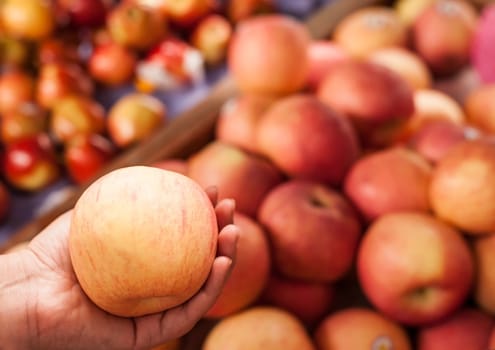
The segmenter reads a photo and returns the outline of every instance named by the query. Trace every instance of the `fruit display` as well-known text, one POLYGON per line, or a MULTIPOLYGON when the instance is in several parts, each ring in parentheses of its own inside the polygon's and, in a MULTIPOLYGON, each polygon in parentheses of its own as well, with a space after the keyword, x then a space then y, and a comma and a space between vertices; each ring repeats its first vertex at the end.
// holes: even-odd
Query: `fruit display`
MULTIPOLYGON (((79 79, 84 70, 72 69, 74 61, 48 59, 57 78, 72 82, 70 87, 50 90, 30 112, 10 111, 12 105, 39 97, 39 81, 16 71, 14 94, 0 90, 0 98, 6 100, 5 114, 22 124, 31 117, 37 121, 20 140, 11 126, 4 151, 6 187, 17 181, 28 189, 42 180, 48 183, 65 171, 81 174, 80 184, 92 178, 81 169, 97 167, 150 138, 153 131, 173 125, 171 109, 156 96, 161 91, 198 83, 206 71, 198 68, 198 56, 209 69, 223 61, 236 93, 219 104, 207 140, 189 140, 197 145, 146 164, 158 176, 178 176, 188 189, 217 187, 219 199, 234 198, 236 205, 234 221, 241 229, 235 265, 221 295, 196 326, 176 342, 154 348, 189 350, 298 349, 318 350, 413 349, 485 350, 495 346, 495 276, 490 266, 495 260, 495 123, 495 92, 487 56, 494 50, 487 44, 494 27, 487 25, 493 6, 467 0, 401 0, 359 6, 336 20, 334 30, 323 37, 314 34, 314 27, 292 16, 274 11, 275 1, 229 1, 222 14, 208 9, 209 0, 188 1, 176 8, 167 1, 130 0, 118 6, 127 17, 116 20, 113 32, 95 25, 92 38, 103 54, 92 66, 99 78, 79 79), (190 42, 174 38, 138 40, 138 27, 157 24, 144 18, 168 14, 167 21, 153 34, 174 31, 191 33, 190 42), (132 70, 135 92, 114 97, 109 108, 92 99, 104 83, 117 88, 132 70), (125 69, 114 76, 104 54, 122 58, 125 69), (61 148, 67 150, 68 171, 52 159, 61 148), (39 153, 25 165, 14 156, 29 149, 39 153), (41 139, 36 132, 42 125, 53 126, 58 118, 60 126, 41 139), (144 9, 129 17, 129 10, 146 4, 153 7, 153 16, 144 9), (120 27, 126 19, 133 21, 128 34, 120 27), (187 56, 192 65, 185 67, 175 55, 187 56), (30 177, 26 168, 34 168, 39 177, 30 177), (70 125, 66 111, 78 121, 70 125), (99 107, 106 108, 103 125, 99 107), (115 36, 123 36, 118 51, 115 36)), ((105 199, 97 207, 81 204, 75 208, 78 225, 103 225, 110 239, 102 243, 133 250, 139 269, 132 270, 86 232, 72 232, 71 246, 76 274, 88 296, 104 309, 126 317, 156 311, 186 300, 200 287, 211 258, 197 253, 196 243, 208 246, 217 234, 205 226, 211 221, 210 205, 194 196, 137 175, 121 175, 130 168, 121 168, 95 179, 77 202, 102 194, 105 199), (178 293, 178 300, 130 305, 118 300, 136 297, 112 292, 116 283, 133 283, 133 288, 116 288, 121 293, 135 289, 143 299, 151 285, 165 296, 184 279, 172 275, 173 285, 159 279, 156 272, 141 269, 148 260, 164 259, 162 265, 181 264, 196 287, 178 293), (172 212, 147 219, 146 226, 173 226, 185 214, 167 201, 188 198, 187 209, 204 216, 196 221, 188 239, 173 241, 180 233, 175 232, 160 239, 136 238, 134 214, 147 215, 146 207, 159 206, 172 212), (165 252, 173 244, 179 251, 167 257, 148 254, 150 245, 160 241, 165 252), (119 200, 130 188, 147 193, 128 202, 119 200), (106 265, 107 274, 99 274, 90 260, 106 265), (105 219, 123 217, 114 228, 105 219), (184 264, 182 253, 192 258, 184 264)))

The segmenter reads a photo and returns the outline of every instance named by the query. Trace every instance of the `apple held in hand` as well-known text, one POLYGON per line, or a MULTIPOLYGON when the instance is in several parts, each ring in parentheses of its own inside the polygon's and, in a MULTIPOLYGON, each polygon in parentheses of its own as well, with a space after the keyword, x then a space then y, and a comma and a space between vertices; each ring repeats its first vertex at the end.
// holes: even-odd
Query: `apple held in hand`
POLYGON ((321 183, 293 179, 285 182, 272 189, 267 195, 261 204, 258 213, 258 220, 266 229, 272 248, 273 266, 281 275, 306 281, 321 282, 332 282, 340 279, 349 272, 353 263, 361 234, 361 224, 354 209, 345 197, 335 190, 321 183))
POLYGON ((468 297, 474 282, 474 260, 467 242, 460 232, 428 213, 408 212, 396 212, 383 215, 373 222, 364 235, 357 254, 357 270, 360 285, 365 295, 376 309, 385 315, 405 325, 420 326, 437 322, 458 310, 468 297))
POLYGON ((372 309, 356 307, 352 307, 331 313, 318 324, 313 335, 313 339, 320 350, 348 350, 352 349, 389 350, 412 350, 412 345, 405 328, 399 323, 372 309))
POLYGON ((74 271, 83 290, 94 303, 110 313, 121 316, 138 316, 162 311, 187 301, 201 288, 209 274, 216 253, 218 230, 216 216, 212 203, 202 188, 192 180, 178 173, 152 167, 134 166, 117 169, 99 178, 88 187, 78 200, 73 210, 69 236, 69 248, 74 271))

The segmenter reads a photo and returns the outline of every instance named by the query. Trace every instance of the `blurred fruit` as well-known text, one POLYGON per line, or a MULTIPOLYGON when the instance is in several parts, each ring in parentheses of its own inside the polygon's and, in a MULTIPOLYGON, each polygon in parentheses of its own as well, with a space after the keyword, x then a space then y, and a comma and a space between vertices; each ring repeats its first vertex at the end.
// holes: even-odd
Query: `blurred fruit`
POLYGON ((107 14, 110 8, 109 3, 111 2, 104 0, 58 0, 58 3, 61 8, 68 13, 71 24, 80 28, 101 26, 105 24, 107 14))
POLYGON ((473 241, 473 253, 477 269, 477 273, 475 283, 473 290, 473 299, 477 307, 491 315, 495 315, 495 274, 492 267, 495 262, 495 256, 493 252, 495 249, 495 234, 491 233, 486 235, 475 237, 473 241))
POLYGON ((394 2, 393 6, 397 13, 400 19, 408 26, 412 25, 421 12, 437 0, 398 0, 394 2))
POLYGON ((91 77, 100 83, 109 86, 117 86, 122 85, 131 81, 134 75, 138 60, 136 53, 134 51, 116 43, 110 42, 106 44, 97 45, 92 52, 88 62, 88 70, 91 77))
POLYGON ((249 18, 253 16, 258 15, 274 12, 276 11, 276 6, 274 0, 228 0, 227 3, 225 12, 228 19, 235 24, 241 21, 249 18))
POLYGON ((226 57, 229 44, 233 33, 233 29, 231 24, 224 16, 216 14, 212 14, 202 19, 195 27, 190 38, 191 44, 199 50, 203 56, 206 63, 210 65, 216 65, 222 63, 226 57))
POLYGON ((151 164, 151 166, 157 167, 162 169, 167 170, 178 172, 184 175, 188 175, 188 167, 187 160, 180 158, 167 158, 165 159, 156 161, 151 164))
POLYGON ((37 105, 33 103, 28 103, 20 105, 15 111, 9 112, 3 115, 0 125, 0 132, 2 144, 8 144, 16 142, 24 138, 28 138, 48 131, 48 116, 46 112, 37 105))
POLYGON ((60 35, 47 38, 39 42, 36 48, 37 64, 41 65, 58 62, 68 62, 79 63, 80 59, 78 49, 79 41, 78 43, 78 38, 71 37, 68 33, 67 37, 60 35))
POLYGON ((4 35, 3 36, 0 30, 0 69, 7 69, 11 67, 21 67, 25 66, 30 59, 32 49, 32 45, 26 41, 22 40, 12 37, 4 35))
POLYGON ((183 0, 181 1, 167 1, 166 6, 166 15, 173 23, 182 27, 190 27, 204 17, 216 9, 217 4, 216 0, 183 0))
POLYGON ((339 45, 333 41, 329 40, 313 40, 308 48, 309 64, 307 83, 310 89, 315 90, 318 88, 319 84, 326 74, 329 71, 338 63, 350 59, 349 54, 339 45))
POLYGON ((495 134, 495 84, 484 84, 472 90, 466 98, 464 102, 464 109, 466 116, 467 122, 490 134, 495 134))
POLYGON ((0 114, 5 114, 14 111, 22 105, 22 104, 32 102, 34 98, 34 91, 35 81, 34 77, 24 70, 18 69, 13 69, 0 73, 0 114))
POLYGON ((482 9, 471 44, 470 59, 471 63, 474 67, 479 76, 484 83, 495 83, 495 69, 493 64, 495 55, 495 47, 493 43, 495 40, 495 31, 492 23, 495 21, 495 4, 486 4, 482 9))
POLYGON ((4 182, 0 182, 0 222, 4 222, 8 217, 11 211, 12 203, 11 193, 7 187, 4 182))

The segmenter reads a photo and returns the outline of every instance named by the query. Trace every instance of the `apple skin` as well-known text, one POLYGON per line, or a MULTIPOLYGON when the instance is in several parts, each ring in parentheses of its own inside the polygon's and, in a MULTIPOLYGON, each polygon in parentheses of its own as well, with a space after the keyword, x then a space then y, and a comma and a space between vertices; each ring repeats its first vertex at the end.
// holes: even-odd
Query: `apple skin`
POLYGON ((432 71, 436 76, 446 76, 459 72, 461 68, 468 64, 470 57, 470 50, 478 18, 477 10, 470 1, 460 0, 440 0, 429 5, 419 14, 412 25, 411 32, 413 48, 426 62, 432 71))
POLYGON ((491 314, 495 314, 495 299, 494 295, 495 285, 495 275, 492 268, 495 258, 493 254, 495 247, 495 234, 491 234, 475 237, 473 241, 473 249, 477 270, 477 274, 473 294, 473 298, 478 308, 491 314))
POLYGON ((252 17, 241 22, 237 25, 232 37, 227 54, 227 62, 228 68, 240 92, 245 93, 279 96, 285 96, 301 90, 305 87, 307 81, 308 67, 308 58, 307 51, 311 40, 308 29, 300 22, 286 15, 280 14, 271 14, 252 17))
POLYGON ((103 0, 58 0, 59 6, 68 14, 71 24, 75 27, 80 28, 101 26, 105 24, 106 17, 110 8, 109 1, 103 0))
POLYGON ((225 13, 227 17, 232 23, 236 24, 255 15, 257 15, 274 12, 276 9, 275 0, 229 0, 226 5, 225 13))
POLYGON ((114 170, 102 176, 89 185, 78 199, 74 207, 69 231, 68 244, 73 269, 82 289, 91 300, 102 309, 117 316, 134 317, 160 312, 182 304, 198 292, 207 279, 216 255, 218 232, 218 225, 214 208, 210 199, 203 189, 191 179, 178 173, 147 166, 129 166, 114 170))
POLYGON ((225 60, 229 44, 234 30, 232 25, 224 16, 217 14, 210 14, 201 20, 195 27, 190 38, 190 43, 199 50, 203 57, 207 65, 214 66, 220 64, 225 60))
POLYGON ((350 203, 341 193, 322 183, 294 179, 290 179, 271 190, 261 204, 258 213, 258 220, 266 229, 271 243, 274 269, 284 276, 306 281, 321 282, 332 282, 343 278, 350 270, 353 263, 361 234, 361 224, 356 212, 350 203))
POLYGON ((138 59, 136 53, 132 50, 113 42, 109 42, 109 43, 98 45, 94 48, 88 61, 88 71, 91 77, 100 83, 109 86, 118 86, 130 82, 134 75, 138 59))
POLYGON ((422 326, 437 322, 457 311, 466 300, 474 283, 474 259, 467 242, 460 232, 429 213, 409 212, 403 211, 383 215, 373 222, 366 231, 360 244, 356 261, 359 283, 366 297, 378 311, 402 324, 410 326, 422 326))
POLYGON ((235 265, 232 270, 230 276, 213 306, 206 313, 204 317, 218 319, 236 313, 253 305, 261 294, 267 283, 270 275, 271 261, 271 255, 270 248, 267 236, 264 230, 258 222, 248 216, 237 211, 234 214, 234 223, 240 228, 240 234, 238 239, 235 265))
POLYGON ((21 104, 33 102, 34 97, 34 91, 35 81, 33 77, 25 71, 20 69, 15 69, 11 70, 7 70, 0 75, 0 114, 4 114, 15 111, 21 104))
POLYGON ((337 63, 350 59, 350 55, 338 44, 332 40, 312 40, 308 48, 309 64, 308 79, 307 85, 312 91, 316 91, 319 84, 329 70, 337 63))
POLYGON ((117 153, 114 145, 106 138, 99 134, 78 134, 71 138, 66 144, 63 152, 64 162, 67 172, 72 180, 77 184, 82 184, 87 183, 94 178, 113 157, 117 153))
POLYGON ((272 98, 258 95, 240 94, 226 101, 221 108, 215 127, 215 136, 217 140, 239 147, 247 151, 257 153, 256 138, 258 122, 262 118, 264 113, 275 100, 272 98))
POLYGON ((463 307, 450 317, 430 326, 423 327, 419 329, 416 337, 418 350, 462 350, 466 349, 479 350, 491 349, 488 345, 491 332, 495 325, 495 320, 492 315, 484 312, 479 309, 471 307, 463 307))
POLYGON ((429 193, 432 209, 436 216, 464 231, 468 235, 479 235, 492 233, 495 229, 495 142, 487 138, 478 138, 480 139, 462 141, 450 150, 437 164, 432 174, 429 193))
POLYGON ((495 70, 493 66, 493 57, 495 57, 495 52, 493 44, 495 33, 493 29, 493 22, 495 19, 495 4, 486 3, 481 10, 481 14, 477 23, 474 35, 472 39, 470 57, 470 61, 481 81, 485 84, 495 83, 495 70))
POLYGON ((18 141, 24 138, 28 138, 47 131, 48 127, 48 115, 45 110, 44 110, 34 103, 20 105, 16 111, 7 113, 2 116, 2 121, 0 125, 0 137, 4 145, 18 141))
POLYGON ((332 283, 311 282, 290 278, 284 277, 274 272, 272 272, 265 288, 258 302, 262 305, 269 305, 285 309, 295 315, 307 328, 311 329, 321 321, 323 317, 329 313, 334 301, 335 289, 332 283))
POLYGON ((185 28, 190 28, 194 25, 201 19, 215 10, 217 5, 215 0, 185 0, 181 1, 167 1, 165 7, 166 17, 177 26, 185 28))
POLYGON ((432 166, 422 156, 407 148, 398 146, 376 151, 366 155, 356 161, 346 177, 344 185, 344 191, 346 195, 353 203, 366 221, 370 222, 387 213, 408 210, 415 210, 427 213, 430 209, 428 192, 432 170, 432 166))
POLYGON ((311 94, 294 94, 278 100, 271 105, 258 122, 256 144, 259 153, 265 156, 290 177, 300 179, 320 181, 335 185, 340 184, 351 166, 358 157, 361 151, 356 133, 348 119, 339 113, 328 107, 311 94))
POLYGON ((268 306, 256 306, 232 315, 222 319, 217 323, 213 327, 207 334, 202 349, 205 350, 217 350, 221 349, 238 350, 268 349, 273 350, 316 350, 309 334, 302 323, 292 314, 284 309, 268 306))
POLYGON ((8 184, 21 191, 32 192, 40 190, 50 185, 60 178, 61 172, 60 167, 56 160, 52 140, 44 133, 17 141, 6 146, 3 163, 4 175, 8 184))
POLYGON ((233 198, 236 202, 236 209, 240 212, 254 218, 261 203, 269 191, 285 179, 277 167, 267 160, 257 155, 246 152, 239 148, 219 141, 212 141, 188 158, 188 176, 199 183, 202 187, 217 186, 219 199, 224 198, 233 198))
POLYGON ((320 350, 374 349, 412 350, 412 345, 405 328, 399 323, 372 309, 360 307, 351 307, 331 313, 320 322, 314 332, 313 337, 315 343, 320 350))
POLYGON ((391 46, 406 46, 408 38, 408 30, 406 26, 400 19, 396 11, 389 7, 376 5, 378 6, 368 6, 354 11, 340 20, 337 24, 332 36, 333 40, 352 56, 358 58, 363 58, 375 50, 391 46))
POLYGON ((495 84, 482 84, 482 85, 472 90, 467 96, 463 105, 466 116, 467 122, 488 133, 495 133, 495 84))

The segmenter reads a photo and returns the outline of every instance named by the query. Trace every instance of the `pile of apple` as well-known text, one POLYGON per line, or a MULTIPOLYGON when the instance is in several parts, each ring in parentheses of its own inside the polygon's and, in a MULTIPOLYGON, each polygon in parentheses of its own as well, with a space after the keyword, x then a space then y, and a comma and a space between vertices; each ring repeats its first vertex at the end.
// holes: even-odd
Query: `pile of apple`
POLYGON ((11 190, 29 194, 46 188, 66 176, 76 184, 88 183, 110 159, 121 151, 137 144, 166 123, 169 118, 164 100, 158 97, 159 92, 191 85, 204 77, 206 70, 224 62, 227 46, 236 23, 242 19, 264 11, 275 11, 275 5, 269 0, 243 1, 233 0, 225 2, 214 0, 175 1, 49 0, 9 0, 0 2, 0 139, 2 158, 0 192, 1 211, 0 217, 5 218, 8 214, 11 190))
POLYGON ((239 88, 239 95, 226 103, 219 116, 215 139, 186 159, 166 159, 154 165, 184 173, 204 187, 217 185, 220 198, 229 197, 236 199, 235 223, 241 228, 236 265, 220 297, 204 318, 214 321, 202 344, 204 350, 277 349, 289 350, 410 349, 487 350, 495 347, 495 275, 491 265, 495 260, 495 112, 494 58, 480 70, 473 62, 486 38, 494 38, 495 27, 485 22, 495 14, 495 6, 478 8, 467 0, 401 1, 392 6, 365 7, 343 18, 327 40, 312 40, 305 26, 284 15, 266 15, 247 20, 236 28, 227 56, 229 69, 239 88))

